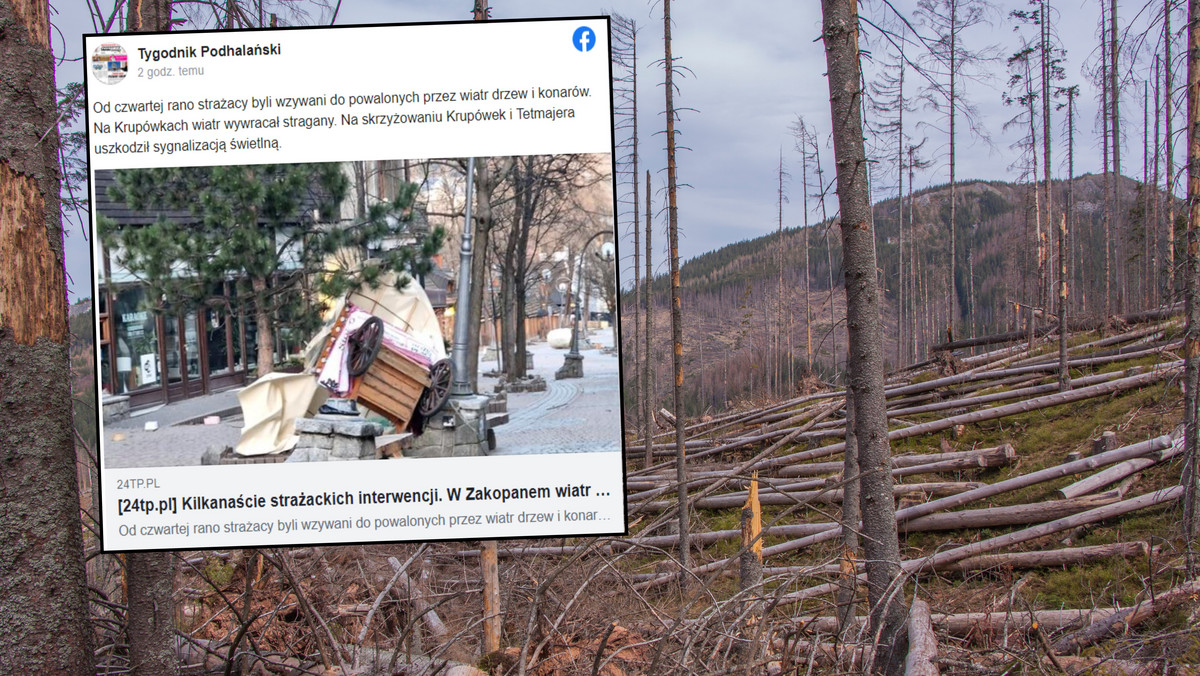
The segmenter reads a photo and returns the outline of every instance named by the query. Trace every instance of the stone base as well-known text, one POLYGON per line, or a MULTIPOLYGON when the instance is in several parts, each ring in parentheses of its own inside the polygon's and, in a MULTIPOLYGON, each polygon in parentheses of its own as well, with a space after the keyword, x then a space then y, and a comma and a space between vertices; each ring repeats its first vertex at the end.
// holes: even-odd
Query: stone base
POLYGON ((377 458, 375 438, 383 433, 383 427, 377 423, 367 421, 361 418, 332 415, 319 415, 313 418, 303 418, 296 420, 295 428, 300 438, 287 462, 312 462, 342 460, 363 460, 377 458))
POLYGON ((555 372, 555 379, 583 378, 583 355, 573 355, 568 353, 565 357, 563 366, 555 372))
POLYGON ((470 457, 485 456, 488 449, 487 415, 490 398, 484 395, 472 395, 465 397, 451 397, 444 408, 428 420, 423 434, 413 440, 412 448, 403 450, 404 457, 470 457), (451 426, 444 424, 449 418, 451 426))
POLYGON ((512 392, 544 392, 547 388, 547 384, 544 378, 540 376, 536 375, 521 379, 517 379, 507 383, 507 391, 512 392))
POLYGON ((102 401, 103 417, 103 422, 107 423, 126 419, 129 415, 129 396, 118 395, 116 396, 105 396, 102 401))

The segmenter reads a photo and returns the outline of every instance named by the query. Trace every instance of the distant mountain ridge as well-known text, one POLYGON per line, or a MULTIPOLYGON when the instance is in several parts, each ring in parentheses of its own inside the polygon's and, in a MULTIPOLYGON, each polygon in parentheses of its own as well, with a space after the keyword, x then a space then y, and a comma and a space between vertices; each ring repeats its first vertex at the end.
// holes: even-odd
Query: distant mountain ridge
MULTIPOLYGON (((808 312, 805 305, 804 227, 793 227, 727 245, 685 261, 680 270, 684 324, 685 385, 688 413, 719 410, 736 399, 777 397, 797 389, 808 366, 809 326, 812 334, 813 375, 828 380, 837 376, 846 348, 839 231, 832 219, 808 227, 808 312)), ((956 324, 959 338, 1015 327, 1014 302, 1041 307, 1048 298, 1039 283, 1033 185, 994 181, 963 181, 957 185, 957 293, 963 318, 956 324)), ((949 296, 947 288, 949 184, 879 201, 873 208, 881 283, 884 290, 885 352, 890 367, 924 357, 929 345, 944 340, 949 322, 949 296), (903 271, 901 261, 899 212, 903 206, 903 271)), ((1166 201, 1160 191, 1144 191, 1140 182, 1123 176, 1119 181, 1120 209, 1111 227, 1115 243, 1111 253, 1113 313, 1134 310, 1165 297, 1166 201)), ((1072 200, 1073 223, 1069 245, 1070 314, 1100 315, 1104 308, 1104 181, 1102 175, 1089 174, 1053 183, 1054 232, 1042 222, 1043 246, 1052 245, 1057 221, 1072 200)), ((656 276, 652 288, 656 309, 655 354, 669 354, 669 278, 656 276)), ((625 336, 632 337, 632 294, 623 296, 625 336)), ((1185 217, 1181 201, 1176 200, 1176 232, 1181 234, 1185 217)), ((659 376, 660 398, 669 394, 669 377, 659 376)))

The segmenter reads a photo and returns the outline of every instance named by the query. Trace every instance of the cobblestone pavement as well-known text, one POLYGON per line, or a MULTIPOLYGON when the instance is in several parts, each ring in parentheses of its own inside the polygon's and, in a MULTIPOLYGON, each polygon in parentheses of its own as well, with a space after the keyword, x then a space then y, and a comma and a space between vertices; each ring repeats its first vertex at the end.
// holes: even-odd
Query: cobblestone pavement
MULTIPOLYGON (((582 349, 584 378, 576 379, 554 380, 554 372, 562 365, 566 351, 553 349, 543 342, 529 344, 529 351, 533 354, 535 367, 532 372, 545 378, 548 385, 547 391, 539 393, 509 393, 508 398, 509 422, 495 428, 497 447, 492 455, 542 454, 616 451, 621 450, 621 412, 619 394, 619 358, 614 354, 608 354, 599 349, 582 349)), ((594 331, 589 340, 605 345, 611 342, 611 330, 594 331)), ((494 379, 481 378, 481 389, 489 392, 494 379)))
MULTIPOLYGON (((538 454, 612 451, 621 449, 621 414, 619 396, 619 360, 617 356, 591 347, 582 350, 584 377, 580 379, 554 380, 554 372, 562 365, 566 351, 551 348, 544 341, 528 345, 535 358, 533 373, 546 379, 548 390, 540 393, 512 393, 508 395, 509 423, 496 427, 497 447, 493 455, 538 454)), ((240 437, 242 425, 240 413, 230 414, 237 406, 236 389, 225 392, 189 399, 145 412, 136 412, 134 417, 104 425, 104 464, 105 468, 120 468, 199 465, 204 450, 211 445, 234 446, 240 437), (222 414, 218 425, 185 424, 212 414, 222 414), (158 421, 159 429, 152 432, 143 430, 147 421, 158 421)), ((590 341, 607 346, 611 341, 611 330, 592 331, 590 341)), ((497 379, 480 376, 480 392, 491 394, 497 379)), ((481 373, 494 369, 495 361, 481 362, 481 373)))
POLYGON ((214 394, 198 397, 143 411, 135 411, 132 417, 104 425, 104 468, 124 468, 199 465, 204 451, 210 445, 234 446, 240 437, 242 425, 236 394, 239 390, 235 389, 214 394), (220 415, 222 421, 218 425, 184 424, 192 420, 200 420, 207 415, 220 415), (145 431, 145 424, 151 421, 158 422, 159 430, 145 431))

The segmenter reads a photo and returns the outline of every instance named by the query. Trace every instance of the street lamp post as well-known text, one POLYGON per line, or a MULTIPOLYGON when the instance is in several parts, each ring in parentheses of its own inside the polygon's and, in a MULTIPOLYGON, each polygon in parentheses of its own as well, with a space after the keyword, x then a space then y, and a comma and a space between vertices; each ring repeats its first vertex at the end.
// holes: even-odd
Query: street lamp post
POLYGON ((466 397, 474 394, 468 375, 468 348, 470 329, 471 272, 473 255, 473 227, 472 218, 474 158, 468 158, 464 230, 461 243, 457 295, 452 353, 452 374, 451 395, 455 397, 466 397))
MULTIPOLYGON (((583 357, 578 350, 580 316, 581 311, 577 300, 573 317, 570 349, 565 357, 563 366, 556 373, 556 379, 573 378, 583 377, 582 363, 583 357)), ((584 283, 582 276, 584 258, 588 247, 598 238, 610 234, 610 231, 599 231, 591 236, 585 243, 580 251, 576 277, 578 287, 584 283)), ((610 245, 605 247, 604 254, 606 262, 611 262, 614 248, 610 245)), ((581 312, 587 312, 586 306, 581 312)), ((582 295, 578 296, 571 295, 578 299, 582 295)))

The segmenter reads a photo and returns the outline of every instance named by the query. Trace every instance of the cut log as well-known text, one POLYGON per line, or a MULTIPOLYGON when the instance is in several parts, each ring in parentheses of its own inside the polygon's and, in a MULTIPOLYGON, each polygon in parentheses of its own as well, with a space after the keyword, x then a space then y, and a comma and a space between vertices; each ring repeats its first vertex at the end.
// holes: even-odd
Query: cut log
POLYGON ((937 664, 937 640, 933 630, 928 603, 914 598, 910 611, 908 621, 908 639, 909 645, 905 663, 905 676, 936 676, 940 673, 937 664))
POLYGON ((1084 629, 1061 638, 1054 643, 1053 649, 1059 653, 1072 654, 1098 642, 1119 635, 1132 627, 1150 618, 1163 613, 1189 601, 1195 601, 1200 592, 1200 579, 1194 579, 1163 593, 1159 594, 1132 607, 1124 609, 1102 620, 1096 621, 1084 629))

